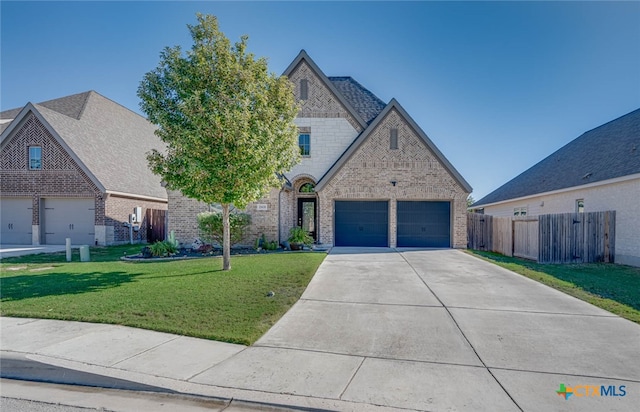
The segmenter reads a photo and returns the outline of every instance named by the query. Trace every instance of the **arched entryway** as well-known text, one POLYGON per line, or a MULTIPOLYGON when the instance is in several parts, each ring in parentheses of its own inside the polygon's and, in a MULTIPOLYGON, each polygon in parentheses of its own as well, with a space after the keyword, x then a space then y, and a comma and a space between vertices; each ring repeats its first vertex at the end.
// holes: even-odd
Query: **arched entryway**
POLYGON ((317 196, 315 192, 315 181, 309 177, 301 177, 294 182, 294 186, 296 202, 295 201, 296 209, 295 213, 296 219, 296 225, 301 227, 309 232, 316 242, 318 238, 318 211, 317 196))

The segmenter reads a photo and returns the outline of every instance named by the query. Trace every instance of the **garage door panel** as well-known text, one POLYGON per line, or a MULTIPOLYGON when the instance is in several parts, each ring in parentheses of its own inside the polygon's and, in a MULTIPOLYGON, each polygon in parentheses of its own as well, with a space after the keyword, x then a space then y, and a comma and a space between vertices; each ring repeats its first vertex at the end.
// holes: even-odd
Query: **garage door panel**
POLYGON ((2 198, 0 201, 0 223, 1 227, 0 234, 0 243, 5 244, 32 244, 32 215, 33 211, 31 198, 2 198))
POLYGON ((49 244, 64 244, 67 238, 71 238, 71 243, 75 245, 82 244, 93 244, 95 239, 95 204, 93 199, 46 198, 44 202, 44 243, 49 244))
POLYGON ((335 246, 363 246, 388 247, 388 201, 335 201, 335 246))
POLYGON ((451 207, 450 202, 438 201, 399 201, 397 204, 397 241, 398 247, 451 247, 451 207))

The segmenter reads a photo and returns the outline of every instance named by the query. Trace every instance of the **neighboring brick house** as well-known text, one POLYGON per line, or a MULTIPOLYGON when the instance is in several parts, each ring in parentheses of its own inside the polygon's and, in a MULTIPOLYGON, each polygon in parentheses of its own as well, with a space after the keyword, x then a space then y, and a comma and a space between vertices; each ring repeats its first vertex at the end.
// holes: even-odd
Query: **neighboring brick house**
POLYGON ((153 175, 147 165, 146 153, 153 148, 162 148, 162 143, 154 133, 155 128, 143 117, 93 91, 82 93, 6 111, 0 113, 0 146, 1 154, 0 187, 1 243, 6 244, 63 244, 68 236, 74 244, 115 244, 129 241, 129 229, 123 225, 138 206, 141 210, 140 230, 134 234, 134 240, 146 240, 146 209, 167 210, 167 196, 158 176, 153 175))
POLYGON ((586 132, 521 174, 500 187, 475 203, 471 208, 489 215, 500 216, 526 215, 533 216, 546 214, 591 212, 616 210, 615 245, 615 263, 640 266, 640 220, 638 216, 638 204, 640 200, 640 108, 619 118, 586 132))
MULTIPOLYGON (((308 230, 319 244, 340 246, 425 247, 466 247, 466 200, 472 189, 395 99, 386 104, 350 77, 327 77, 303 50, 283 73, 295 84, 295 96, 302 107, 295 121, 299 128, 299 143, 303 157, 301 162, 285 175, 287 182, 281 189, 274 189, 263 199, 249 205, 246 211, 252 215, 252 227, 245 243, 249 244, 263 233, 269 240, 286 241, 290 228, 299 225, 308 230)), ((191 243, 198 235, 196 216, 200 211, 209 210, 209 206, 184 197, 177 191, 169 191, 169 230, 175 230, 177 239, 184 243, 191 243)))

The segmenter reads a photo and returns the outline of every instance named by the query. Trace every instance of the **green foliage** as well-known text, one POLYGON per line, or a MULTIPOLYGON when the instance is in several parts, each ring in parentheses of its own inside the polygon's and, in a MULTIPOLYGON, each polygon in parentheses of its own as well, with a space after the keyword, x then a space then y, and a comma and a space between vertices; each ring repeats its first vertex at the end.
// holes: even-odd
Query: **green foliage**
MULTIPOLYGON (((223 241, 223 220, 222 213, 218 212, 204 212, 197 215, 198 225, 204 241, 211 242, 217 244, 222 245, 223 241)), ((249 214, 237 212, 238 213, 231 213, 229 217, 230 231, 230 244, 233 245, 242 241, 246 234, 246 232, 251 223, 251 217, 249 214)))
POLYGON ((169 256, 177 252, 177 248, 175 244, 169 241, 159 241, 149 246, 152 255, 156 257, 164 257, 169 256))
POLYGON ((92 262, 65 262, 65 253, 21 257, 21 269, 15 271, 16 263, 0 263, 1 316, 12 316, 72 320, 124 325, 190 336, 251 345, 272 326, 300 297, 317 268, 326 255, 321 253, 287 254, 274 254, 236 257, 233 270, 222 274, 220 258, 206 258, 175 261, 132 263, 118 260, 125 250, 134 255, 139 248, 125 245, 107 248, 91 248, 92 262), (93 262, 94 252, 103 252, 102 258, 109 257, 110 261, 93 262), (275 297, 265 298, 266 291, 275 291, 275 297))
POLYGON ((158 126, 157 134, 166 145, 166 151, 153 151, 147 156, 152 170, 163 178, 170 188, 179 189, 184 195, 208 203, 232 204, 242 209, 250 202, 258 200, 280 184, 278 176, 292 168, 300 160, 297 139, 297 128, 293 121, 298 111, 289 79, 268 72, 267 60, 246 52, 247 37, 232 45, 227 37, 219 31, 216 16, 197 14, 198 25, 189 27, 193 41, 193 47, 184 56, 180 47, 166 48, 161 52, 159 67, 145 75, 138 89, 142 110, 153 124, 158 126))
POLYGON ((175 231, 173 230, 171 230, 167 241, 171 244, 177 249, 179 246, 179 242, 176 240, 175 235, 175 231))
POLYGON ((168 47, 161 52, 159 67, 145 75, 138 88, 141 109, 157 127, 156 133, 166 145, 165 151, 153 150, 147 157, 152 171, 161 176, 170 189, 178 189, 186 196, 207 203, 219 203, 223 206, 224 235, 221 240, 223 247, 223 268, 230 270, 230 241, 227 233, 229 205, 242 208, 266 195, 270 189, 281 184, 280 177, 297 163, 300 157, 297 141, 297 127, 293 121, 298 111, 293 92, 293 86, 286 77, 269 73, 266 60, 247 52, 247 35, 233 45, 220 30, 215 16, 197 14, 198 25, 187 25, 194 43, 184 56, 180 46, 168 47))
POLYGON ((277 250, 280 244, 276 241, 269 241, 267 240, 265 235, 263 234, 262 233, 261 237, 257 238, 255 244, 255 249, 272 250, 277 250))
POLYGON ((313 239, 306 230, 299 226, 297 226, 290 229, 288 241, 291 243, 295 243, 302 244, 309 246, 313 244, 314 240, 313 239))

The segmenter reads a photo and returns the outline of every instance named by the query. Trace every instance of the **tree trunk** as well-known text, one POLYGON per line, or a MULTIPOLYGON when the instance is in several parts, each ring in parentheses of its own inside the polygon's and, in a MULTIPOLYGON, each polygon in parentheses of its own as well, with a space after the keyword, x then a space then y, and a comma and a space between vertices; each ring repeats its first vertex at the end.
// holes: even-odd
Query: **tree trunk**
POLYGON ((222 269, 226 271, 231 269, 230 254, 230 204, 222 204, 223 234, 223 267, 222 269))

